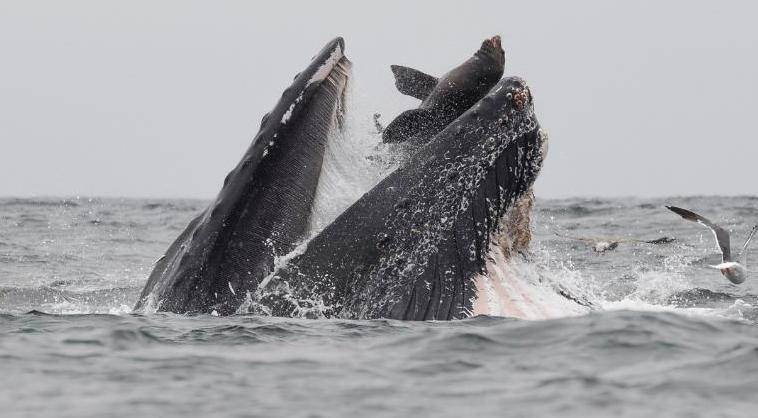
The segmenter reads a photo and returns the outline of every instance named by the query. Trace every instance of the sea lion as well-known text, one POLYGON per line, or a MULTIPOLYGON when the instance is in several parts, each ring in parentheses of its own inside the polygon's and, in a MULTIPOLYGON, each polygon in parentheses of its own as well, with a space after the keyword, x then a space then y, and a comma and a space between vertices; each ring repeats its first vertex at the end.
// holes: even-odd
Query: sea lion
POLYGON ((397 65, 390 66, 395 77, 397 89, 402 93, 416 98, 422 101, 418 108, 405 111, 398 116, 384 129, 382 134, 383 142, 390 143, 410 141, 423 143, 433 137, 487 94, 503 75, 505 62, 505 56, 499 35, 484 40, 480 48, 473 56, 438 79, 435 77, 414 69, 397 65))

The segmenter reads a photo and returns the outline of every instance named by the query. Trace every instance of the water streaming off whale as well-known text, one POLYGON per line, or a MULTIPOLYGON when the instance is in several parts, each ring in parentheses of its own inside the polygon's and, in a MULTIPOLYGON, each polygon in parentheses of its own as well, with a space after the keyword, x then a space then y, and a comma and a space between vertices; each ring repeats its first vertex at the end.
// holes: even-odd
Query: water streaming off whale
POLYGON ((396 147, 388 146, 380 143, 380 136, 371 117, 373 110, 364 97, 354 93, 355 85, 360 85, 360 80, 353 77, 353 82, 347 87, 346 102, 349 110, 345 114, 345 129, 341 131, 333 131, 327 145, 308 229, 307 237, 311 237, 320 231, 391 171, 397 167, 402 156, 402 151, 396 147))

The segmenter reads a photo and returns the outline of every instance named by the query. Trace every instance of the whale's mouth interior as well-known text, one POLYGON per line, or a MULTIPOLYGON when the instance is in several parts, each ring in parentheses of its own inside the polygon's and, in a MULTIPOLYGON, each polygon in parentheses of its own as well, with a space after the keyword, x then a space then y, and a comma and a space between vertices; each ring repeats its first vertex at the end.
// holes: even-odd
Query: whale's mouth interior
POLYGON ((398 147, 381 144, 381 135, 376 129, 371 117, 374 113, 374 104, 356 92, 360 88, 359 81, 350 80, 345 90, 341 103, 340 124, 337 129, 333 129, 327 142, 306 238, 312 238, 332 222, 343 212, 396 168, 402 159, 398 154, 398 147))
POLYGON ((344 54, 344 46, 341 44, 337 44, 331 52, 331 53, 321 66, 316 69, 310 78, 306 87, 312 83, 325 80, 330 78, 334 79, 333 71, 338 71, 343 75, 347 75, 347 73, 350 69, 351 63, 344 54))

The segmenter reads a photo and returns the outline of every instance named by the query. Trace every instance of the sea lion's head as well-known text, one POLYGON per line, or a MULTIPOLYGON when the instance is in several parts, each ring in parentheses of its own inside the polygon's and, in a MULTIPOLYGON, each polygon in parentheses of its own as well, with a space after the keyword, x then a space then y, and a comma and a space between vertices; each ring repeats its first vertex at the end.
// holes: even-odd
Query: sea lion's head
POLYGON ((480 48, 475 54, 481 58, 492 62, 502 70, 505 65, 505 54, 502 48, 501 38, 498 34, 494 36, 484 40, 480 48))

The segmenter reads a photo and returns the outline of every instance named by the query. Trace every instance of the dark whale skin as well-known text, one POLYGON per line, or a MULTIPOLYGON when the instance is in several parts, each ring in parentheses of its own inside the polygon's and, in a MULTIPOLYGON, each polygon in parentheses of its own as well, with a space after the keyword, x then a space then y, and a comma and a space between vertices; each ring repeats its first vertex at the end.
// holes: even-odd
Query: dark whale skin
POLYGON ((159 310, 180 313, 212 313, 222 315, 234 313, 248 291, 255 290, 262 279, 274 270, 274 256, 289 253, 305 233, 320 174, 324 151, 330 131, 339 125, 350 62, 344 55, 344 40, 338 37, 327 44, 304 71, 298 74, 272 111, 263 118, 260 130, 237 166, 229 173, 219 194, 209 207, 189 224, 154 267, 135 309, 142 309, 151 305, 159 310))

